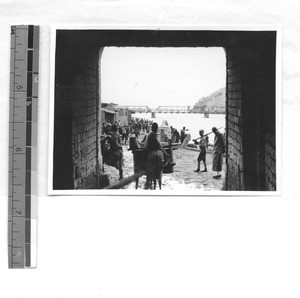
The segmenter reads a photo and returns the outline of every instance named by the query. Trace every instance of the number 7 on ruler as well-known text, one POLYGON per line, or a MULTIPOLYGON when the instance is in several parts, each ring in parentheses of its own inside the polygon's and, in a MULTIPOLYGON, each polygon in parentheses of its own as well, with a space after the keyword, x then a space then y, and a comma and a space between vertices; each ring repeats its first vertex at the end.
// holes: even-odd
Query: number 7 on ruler
POLYGON ((9 268, 31 268, 36 266, 36 211, 37 189, 37 124, 38 102, 39 54, 39 27, 30 25, 11 26, 10 100, 9 98, 10 117, 9 120, 9 159, 8 230, 8 256, 9 268))

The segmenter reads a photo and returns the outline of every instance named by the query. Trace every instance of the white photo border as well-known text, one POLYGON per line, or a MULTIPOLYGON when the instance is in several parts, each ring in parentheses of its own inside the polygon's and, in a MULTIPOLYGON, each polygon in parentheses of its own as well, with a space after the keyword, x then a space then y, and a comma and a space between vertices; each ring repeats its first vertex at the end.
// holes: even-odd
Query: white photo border
POLYGON ((282 122, 282 30, 282 26, 277 24, 271 25, 243 25, 239 26, 227 25, 191 25, 187 24, 183 25, 137 25, 103 24, 99 25, 75 24, 57 24, 50 27, 50 87, 49 116, 48 161, 47 194, 50 196, 143 196, 191 197, 225 197, 274 196, 281 196, 282 188, 282 122), (191 190, 189 194, 184 191, 176 191, 165 190, 153 191, 138 189, 131 190, 125 189, 120 190, 106 189, 80 189, 61 190, 53 189, 53 180, 54 126, 54 105, 55 83, 55 62, 56 40, 56 34, 57 30, 149 30, 207 31, 276 31, 276 78, 275 87, 276 91, 275 98, 275 112, 276 122, 275 126, 276 136, 276 191, 211 191, 191 190))

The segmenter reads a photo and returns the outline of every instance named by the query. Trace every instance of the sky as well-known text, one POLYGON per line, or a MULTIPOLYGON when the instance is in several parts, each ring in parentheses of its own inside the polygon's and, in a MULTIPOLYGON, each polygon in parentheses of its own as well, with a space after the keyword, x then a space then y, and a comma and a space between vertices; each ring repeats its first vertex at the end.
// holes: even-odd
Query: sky
POLYGON ((213 92, 225 86, 226 80, 226 62, 224 49, 219 47, 212 48, 153 48, 131 47, 105 47, 101 59, 101 101, 104 103, 115 103, 120 105, 135 106, 148 106, 152 108, 160 106, 193 106, 201 97, 209 95, 213 92))

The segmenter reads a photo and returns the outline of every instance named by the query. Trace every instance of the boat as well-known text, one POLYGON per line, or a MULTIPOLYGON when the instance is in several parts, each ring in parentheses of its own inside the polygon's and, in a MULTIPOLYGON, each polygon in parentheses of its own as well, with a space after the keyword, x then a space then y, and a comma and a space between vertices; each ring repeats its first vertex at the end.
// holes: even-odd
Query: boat
POLYGON ((159 122, 160 121, 157 121, 158 125, 158 131, 159 139, 162 143, 163 142, 171 138, 171 129, 169 125, 167 120, 164 119, 159 122))

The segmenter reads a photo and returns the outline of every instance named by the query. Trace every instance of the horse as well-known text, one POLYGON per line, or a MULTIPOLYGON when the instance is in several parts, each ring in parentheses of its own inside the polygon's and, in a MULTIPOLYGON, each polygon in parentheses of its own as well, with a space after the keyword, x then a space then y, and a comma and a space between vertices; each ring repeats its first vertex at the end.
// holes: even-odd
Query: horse
POLYGON ((156 189, 156 184, 158 180, 159 189, 161 190, 162 180, 162 175, 164 164, 164 156, 162 151, 160 150, 153 150, 148 154, 147 159, 148 172, 146 182, 146 188, 149 186, 151 188, 153 182, 153 188, 156 189))
POLYGON ((123 179, 123 171, 122 167, 123 163, 123 153, 121 149, 113 151, 112 152, 109 148, 109 144, 106 144, 106 140, 108 139, 104 139, 102 140, 101 141, 101 152, 103 159, 103 173, 104 171, 104 164, 106 164, 112 166, 118 170, 119 170, 119 180, 123 179))
MULTIPOLYGON (((152 183, 155 190, 157 181, 161 190, 161 185, 162 173, 164 165, 164 158, 162 150, 154 150, 147 154, 147 151, 142 149, 135 149, 134 152, 134 172, 137 173, 141 171, 146 171, 146 180, 145 189, 152 189, 152 183)), ((139 178, 136 178, 135 183, 135 189, 138 189, 139 178)))

